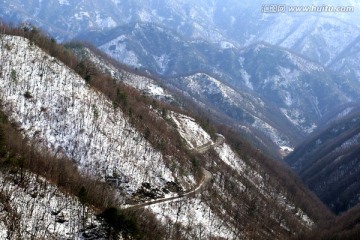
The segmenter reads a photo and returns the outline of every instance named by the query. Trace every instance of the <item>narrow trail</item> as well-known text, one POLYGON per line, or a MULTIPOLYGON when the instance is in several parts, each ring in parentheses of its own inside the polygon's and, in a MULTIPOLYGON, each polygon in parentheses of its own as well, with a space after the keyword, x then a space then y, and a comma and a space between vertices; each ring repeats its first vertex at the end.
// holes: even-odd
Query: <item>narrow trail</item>
POLYGON ((163 203, 168 202, 179 199, 184 198, 197 193, 201 192, 201 191, 211 179, 212 177, 211 173, 208 171, 202 168, 203 176, 202 180, 195 189, 191 190, 177 196, 155 200, 148 202, 138 204, 129 206, 128 206, 124 209, 138 209, 147 206, 163 203))
MULTIPOLYGON (((205 187, 210 181, 212 177, 212 175, 210 172, 203 168, 201 168, 203 176, 202 179, 198 185, 193 189, 173 197, 164 198, 151 201, 137 204, 124 206, 124 209, 139 209, 144 207, 147 206, 168 202, 179 199, 188 197, 197 193, 201 192, 201 190, 205 188, 205 187)), ((216 147, 224 143, 225 139, 222 135, 218 134, 217 133, 217 138, 215 142, 216 143, 211 142, 207 143, 192 150, 196 152, 202 154, 211 149, 212 148, 216 147)))

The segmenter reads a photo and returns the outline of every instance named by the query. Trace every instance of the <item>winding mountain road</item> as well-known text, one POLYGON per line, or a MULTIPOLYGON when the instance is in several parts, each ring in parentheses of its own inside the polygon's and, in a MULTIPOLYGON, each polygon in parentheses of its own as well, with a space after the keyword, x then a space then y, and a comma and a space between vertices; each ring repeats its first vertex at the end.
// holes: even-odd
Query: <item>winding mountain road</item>
MULTIPOLYGON (((193 189, 181 194, 177 196, 159 199, 133 205, 128 205, 123 207, 126 209, 139 209, 144 207, 147 206, 164 203, 183 198, 188 197, 197 193, 201 192, 202 189, 204 189, 207 183, 211 181, 212 175, 210 172, 203 168, 201 168, 203 177, 199 184, 193 189)), ((217 138, 215 142, 216 143, 210 142, 209 142, 192 150, 196 152, 202 154, 214 147, 216 147, 224 143, 225 139, 222 135, 218 134, 217 133, 217 138)))
POLYGON ((129 209, 138 209, 147 206, 158 204, 166 202, 169 202, 174 200, 183 198, 188 197, 191 195, 195 195, 197 193, 201 192, 202 189, 205 188, 206 184, 211 180, 212 176, 210 172, 202 168, 203 176, 202 180, 201 181, 197 186, 196 188, 186 192, 173 197, 165 198, 160 199, 147 202, 133 205, 129 205, 124 208, 129 209))

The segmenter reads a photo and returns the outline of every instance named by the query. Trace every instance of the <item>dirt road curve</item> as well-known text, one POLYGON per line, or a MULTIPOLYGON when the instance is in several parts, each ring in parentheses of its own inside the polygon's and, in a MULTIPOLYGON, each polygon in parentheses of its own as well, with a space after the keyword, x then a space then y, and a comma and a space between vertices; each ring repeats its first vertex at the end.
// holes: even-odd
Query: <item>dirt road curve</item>
POLYGON ((126 209, 138 209, 143 207, 161 203, 168 202, 178 199, 187 197, 195 194, 201 192, 201 191, 211 179, 212 177, 211 173, 208 171, 204 169, 202 169, 203 173, 203 177, 202 180, 195 189, 189 191, 182 194, 180 194, 177 196, 166 198, 156 200, 139 204, 133 205, 126 207, 126 209))
MULTIPOLYGON (((138 209, 147 206, 164 203, 165 202, 169 202, 178 199, 184 198, 197 193, 201 192, 201 190, 205 188, 206 184, 211 181, 212 175, 209 171, 203 168, 201 169, 202 171, 203 177, 200 183, 193 189, 177 196, 155 200, 147 202, 134 205, 129 205, 123 208, 130 209, 138 209)), ((201 154, 204 153, 210 149, 214 147, 216 147, 224 143, 225 139, 222 135, 218 134, 217 133, 217 138, 215 142, 215 143, 210 142, 203 145, 193 150, 201 154)))

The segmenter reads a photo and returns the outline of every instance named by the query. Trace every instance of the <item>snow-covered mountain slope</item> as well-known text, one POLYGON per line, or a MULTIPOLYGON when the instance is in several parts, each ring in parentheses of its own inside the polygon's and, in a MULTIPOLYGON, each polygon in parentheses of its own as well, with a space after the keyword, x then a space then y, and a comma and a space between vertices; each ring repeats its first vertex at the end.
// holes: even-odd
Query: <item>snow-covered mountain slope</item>
POLYGON ((195 69, 200 67, 202 63, 206 64, 206 59, 202 59, 195 51, 194 46, 190 41, 183 38, 173 30, 153 23, 141 23, 136 22, 121 26, 111 30, 102 32, 94 32, 86 33, 77 37, 81 40, 91 39, 91 42, 101 50, 107 53, 116 60, 126 64, 135 68, 143 68, 159 75, 172 75, 186 72, 190 69, 195 69), (185 60, 190 61, 188 65, 183 63, 185 60))
MULTIPOLYGON (((319 12, 315 13, 293 12, 287 11, 281 14, 272 14, 262 10, 265 5, 270 3, 264 2, 242 1, 240 4, 237 0, 219 1, 208 1, 204 0, 194 1, 185 0, 177 1, 156 1, 104 0, 100 5, 96 0, 79 1, 71 0, 61 1, 55 0, 45 1, 3 0, 0 6, 2 18, 8 21, 17 22, 31 22, 45 29, 59 39, 68 39, 80 33, 92 31, 101 31, 134 22, 153 23, 164 26, 175 31, 185 38, 200 39, 225 45, 247 46, 261 40, 279 46, 286 47, 303 54, 315 61, 324 64, 329 62, 352 41, 351 39, 359 34, 359 27, 354 24, 359 19, 358 14, 359 3, 351 0, 342 1, 342 6, 354 6, 354 12, 344 13, 319 12)), ((269 4, 284 4, 288 7, 293 6, 317 6, 322 4, 309 1, 274 1, 269 4)), ((337 1, 327 1, 328 6, 339 6, 337 1)))
POLYGON ((108 58, 108 56, 102 56, 98 50, 94 50, 90 48, 76 44, 69 44, 69 46, 77 56, 80 61, 89 61, 91 62, 104 73, 109 75, 115 79, 121 81, 130 86, 136 89, 153 98, 164 101, 169 102, 174 102, 175 100, 173 96, 160 85, 160 83, 149 76, 145 76, 145 74, 140 75, 140 73, 136 74, 128 67, 120 64, 111 59, 108 58))
POLYGON ((180 134, 185 140, 188 145, 189 149, 195 149, 204 145, 209 144, 213 144, 213 142, 210 137, 208 133, 207 133, 196 123, 194 119, 182 114, 179 114, 172 112, 170 116, 171 116, 172 122, 173 120, 178 127, 178 130, 180 134))
POLYGON ((164 223, 169 222, 172 224, 181 224, 183 227, 190 226, 192 227, 192 231, 188 233, 191 239, 199 238, 200 239, 209 239, 213 238, 228 239, 237 239, 228 225, 225 219, 224 220, 218 217, 213 211, 210 206, 205 203, 199 198, 193 198, 187 199, 175 200, 169 203, 165 203, 160 205, 153 205, 147 208, 156 214, 156 216, 160 221, 164 223))
POLYGON ((353 79, 357 81, 360 81, 360 70, 359 66, 360 50, 360 36, 358 36, 344 51, 340 53, 337 57, 329 66, 332 69, 337 73, 343 76, 344 76, 344 82, 346 78, 349 79, 353 79))
MULTIPOLYGON (((163 81, 166 85, 169 77, 196 75, 194 79, 199 80, 196 74, 204 72, 239 92, 248 91, 251 98, 261 97, 262 101, 269 103, 277 109, 276 113, 289 121, 284 125, 291 125, 301 133, 306 135, 314 130, 319 119, 335 105, 341 104, 359 98, 360 85, 353 79, 344 82, 341 78, 333 75, 323 66, 284 49, 261 43, 250 46, 244 49, 239 49, 234 46, 222 49, 219 45, 200 40, 194 41, 184 39, 178 34, 161 26, 148 23, 137 23, 120 27, 102 35, 90 35, 85 38, 100 39, 97 43, 100 49, 119 61, 135 67, 147 69, 165 77, 163 81), (125 56, 131 54, 137 57, 136 62, 128 62, 125 56)), ((291 132, 295 135, 300 135, 292 130, 283 130, 282 133, 291 132)), ((276 125, 283 126, 283 122, 272 120, 276 125)), ((242 106, 243 111, 248 111, 247 106, 242 106)), ((172 84, 178 86, 177 79, 172 84)), ((233 109, 223 109, 233 113, 233 109)), ((290 142, 297 142, 291 139, 290 142)))
MULTIPOLYGON (((360 19, 353 13, 299 13, 287 12, 283 14, 271 14, 261 11, 264 4, 256 3, 249 4, 245 3, 240 4, 235 1, 214 1, 210 3, 203 1, 199 1, 189 4, 184 1, 180 1, 176 7, 171 4, 166 5, 173 18, 173 23, 167 20, 168 15, 164 17, 164 12, 158 11, 158 7, 150 2, 148 9, 138 11, 142 13, 146 12, 147 18, 138 18, 139 22, 154 23, 165 27, 174 31, 184 38, 201 39, 218 44, 220 48, 224 48, 238 46, 247 46, 262 41, 278 46, 290 49, 298 54, 300 54, 320 64, 327 65, 339 55, 355 38, 360 32, 360 28, 353 23, 360 19), (156 9, 151 12, 151 8, 156 9)), ((344 1, 343 4, 349 3, 349 6, 354 6, 355 12, 358 12, 358 3, 348 1, 344 1)), ((296 4, 294 1, 285 2, 279 2, 288 6, 296 4)), ((304 0, 297 5, 306 5, 304 0)), ((137 13, 136 10, 131 17, 136 17, 137 13)), ((308 1, 309 6, 313 6, 313 2, 308 1)))
MULTIPOLYGON (((283 189, 266 180, 269 176, 258 170, 253 166, 239 157, 227 143, 221 143, 214 147, 214 155, 207 160, 206 166, 213 169, 213 177, 211 188, 207 188, 202 195, 194 196, 202 200, 197 199, 187 200, 180 199, 162 204, 154 205, 147 207, 156 213, 158 219, 164 222, 180 223, 184 226, 194 225, 198 226, 190 233, 192 237, 203 236, 207 239, 213 237, 222 237, 228 239, 246 239, 251 238, 244 222, 239 219, 234 219, 229 221, 224 219, 233 218, 235 213, 247 218, 250 223, 254 220, 246 212, 247 207, 250 207, 245 199, 248 197, 253 199, 253 201, 263 200, 265 205, 259 207, 258 212, 261 216, 265 211, 264 206, 272 202, 274 209, 279 207, 285 210, 286 220, 280 220, 274 215, 267 220, 276 222, 275 233, 270 233, 260 227, 257 231, 259 239, 269 234, 277 238, 282 234, 281 231, 287 229, 291 231, 292 227, 289 219, 291 218, 300 224, 301 228, 311 228, 315 225, 312 219, 300 208, 289 199, 283 189), (234 199, 230 190, 224 181, 221 171, 216 172, 214 166, 226 164, 233 171, 232 179, 226 181, 237 182, 232 187, 241 193, 244 194, 241 199, 234 199), (224 204, 215 205, 209 196, 214 193, 213 191, 217 192, 217 199, 224 204), (245 231, 239 231, 239 224, 245 231), (235 212, 230 212, 235 210, 232 207, 238 208, 235 212), (245 207, 239 207, 240 202, 245 207), (247 189, 252 188, 250 192, 247 189)), ((174 121, 186 142, 190 143, 197 142, 204 144, 211 138, 194 120, 183 115, 177 114, 174 121)))
POLYGON ((228 79, 224 81, 204 73, 198 73, 188 76, 175 78, 167 80, 167 87, 179 91, 185 96, 189 97, 204 109, 212 110, 211 116, 218 116, 220 122, 227 118, 227 123, 236 127, 243 132, 257 137, 254 141, 270 149, 278 149, 282 147, 294 147, 307 135, 313 131, 324 116, 341 104, 356 100, 360 88, 356 82, 341 82, 329 74, 321 66, 305 60, 286 51, 279 50, 267 45, 260 44, 243 51, 241 56, 243 81, 228 79), (269 143, 270 141, 276 145, 272 147, 269 143))
MULTIPOLYGON (((234 125, 241 124, 239 128, 244 128, 244 126, 258 130, 279 146, 291 146, 292 144, 287 136, 281 133, 280 129, 276 129, 276 127, 272 126, 268 123, 271 116, 267 114, 269 106, 260 98, 244 92, 235 89, 206 74, 200 73, 186 77, 177 78, 171 81, 171 87, 175 87, 182 91, 184 95, 190 96, 207 108, 211 109, 219 114, 224 114, 235 120, 234 125)), ((283 117, 283 121, 287 122, 287 119, 283 117)))
POLYGON ((296 148, 294 152, 285 159, 299 174, 303 180, 319 197, 324 202, 335 212, 342 212, 347 210, 359 203, 359 187, 358 182, 359 170, 359 157, 360 135, 359 123, 360 119, 359 114, 359 108, 355 108, 344 111, 337 119, 315 132, 306 141, 296 148))
POLYGON ((106 29, 133 22, 152 22, 176 29, 190 37, 213 38, 217 40, 221 40, 225 39, 221 32, 213 22, 213 13, 208 8, 215 8, 214 4, 204 0, 194 2, 189 0, 173 1, 160 1, 153 0, 149 1, 115 0, 105 0, 100 3, 93 0, 84 0, 80 1, 72 0, 60 1, 56 0, 44 1, 39 0, 28 2, 30 1, 18 0, 14 1, 2 0, 0 7, 1 11, 1 16, 6 20, 14 22, 23 21, 30 22, 45 29, 54 35, 59 39, 68 39, 80 33, 88 31, 100 31, 106 29))
MULTIPOLYGON (((186 239, 207 239, 211 236, 236 239, 253 239, 256 234, 257 239, 281 239, 310 231, 322 216, 317 209, 327 212, 300 184, 290 178, 285 181, 275 169, 271 170, 262 165, 269 161, 258 153, 250 154, 251 146, 237 153, 230 144, 220 140, 212 143, 211 137, 190 117, 173 113, 167 115, 166 122, 178 129, 180 134, 194 151, 209 143, 211 147, 200 153, 191 155, 190 166, 183 165, 179 166, 181 153, 177 152, 167 157, 157 150, 130 123, 127 117, 102 94, 58 60, 51 57, 28 40, 21 37, 1 35, 1 64, 0 93, 2 108, 28 139, 33 140, 39 148, 47 149, 59 156, 65 155, 76 162, 82 171, 102 179, 114 179, 123 191, 116 192, 121 196, 144 192, 150 187, 166 196, 173 196, 172 189, 182 187, 185 191, 193 188, 196 184, 194 174, 204 167, 213 175, 213 179, 200 191, 178 198, 172 202, 167 201, 151 205, 146 208, 156 214, 157 218, 169 232, 163 234, 177 240, 178 233, 186 239)), ((279 167, 283 173, 291 175, 285 168, 279 167)), ((235 146, 248 146, 243 143, 235 146)))
POLYGON ((1 239, 84 239, 85 234, 90 237, 91 236, 97 239, 105 239, 106 234, 104 226, 96 218, 93 210, 83 206, 78 199, 62 192, 54 185, 40 177, 27 172, 21 181, 20 174, 13 174, 6 172, 0 172, 0 207, 1 211, 0 222, 0 233, 1 239))
MULTIPOLYGON (((137 69, 143 69, 165 76, 186 76, 201 72, 206 72, 220 81, 241 91, 246 89, 277 109, 273 113, 260 113, 266 117, 256 116, 254 127, 278 146, 293 146, 316 128, 319 119, 330 110, 331 106, 353 100, 354 96, 358 96, 360 88, 353 77, 345 81, 340 77, 330 76, 327 69, 315 64, 307 59, 326 65, 337 59, 353 42, 360 33, 359 27, 353 24, 358 17, 356 13, 332 13, 314 14, 298 13, 270 14, 262 11, 262 4, 249 1, 192 1, 187 0, 158 2, 159 1, 121 1, 105 0, 101 6, 95 1, 31 1, 9 1, 3 0, 3 19, 33 19, 37 25, 43 26, 60 38, 77 35, 81 38, 94 43, 101 49, 116 59, 137 69), (267 47, 263 49, 262 44, 252 45, 262 41, 293 51, 267 47), (319 89, 324 89, 325 95, 320 97, 319 89), (240 47, 251 46, 241 52, 240 47), (301 58, 292 52, 307 57, 301 58), (250 53, 250 57, 243 56, 250 53), (281 59, 272 63, 274 59, 281 59)), ((131 75, 129 83, 153 95, 167 95, 160 86, 148 79, 139 79, 131 75)), ((346 69, 355 63, 347 54, 344 68, 342 63, 334 69, 346 69)), ((294 5, 315 4, 309 1, 280 2, 280 4, 294 5)), ((347 4, 356 8, 359 4, 353 1, 346 1, 342 4, 347 4)), ((356 76, 357 69, 350 68, 351 76, 356 76)), ((229 113, 234 109, 223 109, 229 113)), ((334 0, 328 4, 337 4, 334 0)), ((246 107, 240 111, 247 111, 246 107)))
POLYGON ((276 16, 275 20, 270 16, 266 15, 264 16, 267 21, 274 21, 269 25, 267 29, 260 38, 260 40, 275 45, 287 48, 305 56, 312 60, 322 64, 327 65, 333 61, 355 38, 360 32, 359 27, 349 22, 343 21, 335 16, 317 15, 314 14, 310 16, 291 14, 288 14, 284 16, 276 16), (274 34, 275 31, 280 34, 274 34), (271 19, 266 19, 267 16, 271 19))
POLYGON ((168 181, 174 181, 176 177, 186 189, 194 183, 194 179, 191 175, 185 176, 171 171, 166 165, 164 161, 165 156, 153 148, 143 135, 135 130, 121 111, 115 109, 109 100, 86 84, 84 80, 56 59, 48 55, 24 38, 9 36, 2 36, 1 41, 2 76, 0 83, 1 87, 0 94, 3 106, 12 120, 18 123, 27 137, 38 139, 40 145, 50 149, 60 155, 63 154, 77 162, 83 171, 103 179, 107 177, 126 176, 127 181, 121 184, 125 191, 132 192, 139 188, 143 182, 149 182, 153 187, 163 188, 168 181))
MULTIPOLYGON (((166 189, 166 183, 171 182, 183 183, 184 190, 188 187, 194 185, 194 178, 183 172, 178 174, 165 166, 162 154, 154 149, 130 124, 119 110, 114 110, 113 106, 106 98, 86 84, 82 79, 56 59, 49 56, 37 47, 24 38, 11 36, 2 36, 1 53, 2 65, 1 92, 2 106, 12 120, 16 122, 28 138, 37 140, 40 147, 47 148, 60 155, 65 155, 75 160, 83 171, 102 178, 120 176, 127 179, 121 184, 128 194, 135 191, 142 187, 144 182, 150 183, 152 188, 162 189, 166 195, 170 193, 166 189), (19 56, 12 59, 12 55, 19 56)), ((189 219, 203 225, 207 224, 204 218, 200 218, 196 214, 189 219)), ((208 135, 194 123, 191 123, 209 139, 208 135)), ((200 199, 194 202, 190 201, 190 208, 197 208, 191 203, 199 203, 200 199)), ((20 213, 25 215, 25 209, 19 208, 20 213)), ((210 231, 218 225, 209 225, 210 231)), ((224 236, 230 236, 230 231, 227 231, 224 236)), ((60 204, 53 203, 55 207, 61 207, 60 204)), ((210 212, 210 206, 203 206, 210 212)), ((193 226, 193 230, 197 231, 197 226, 193 226)), ((219 218, 214 212, 215 218, 219 218)), ((183 219, 188 218, 184 214, 183 219)), ((220 224, 225 220, 219 220, 220 224)), ((19 200, 23 198, 17 196, 19 200)))
POLYGON ((343 82, 340 77, 335 77, 322 66, 301 57, 288 51, 275 48, 265 44, 258 44, 242 51, 242 65, 248 74, 251 81, 254 92, 260 95, 268 101, 273 102, 289 120, 304 133, 309 133, 313 131, 321 117, 340 104, 358 100, 360 89, 358 84, 354 81, 349 81, 343 82))

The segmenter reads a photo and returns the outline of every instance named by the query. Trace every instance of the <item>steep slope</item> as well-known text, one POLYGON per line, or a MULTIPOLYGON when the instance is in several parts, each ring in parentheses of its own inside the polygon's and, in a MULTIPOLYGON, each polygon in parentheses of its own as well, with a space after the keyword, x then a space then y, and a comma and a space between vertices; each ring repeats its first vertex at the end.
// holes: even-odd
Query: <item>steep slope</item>
POLYGON ((195 184, 195 178, 190 173, 190 169, 183 169, 176 174, 181 168, 177 167, 176 156, 171 156, 172 162, 171 170, 166 167, 161 152, 153 148, 137 130, 133 128, 126 118, 119 110, 114 108, 107 98, 93 89, 82 79, 58 60, 48 55, 30 42, 24 38, 12 36, 2 36, 2 73, 1 84, 3 84, 1 95, 2 105, 12 120, 19 124, 23 132, 28 138, 36 141, 39 147, 50 150, 59 156, 64 155, 75 160, 83 172, 100 178, 116 180, 117 188, 122 197, 129 197, 150 187, 162 197, 172 196, 174 191, 166 189, 169 183, 181 188, 186 190, 195 184), (75 131, 77 124, 81 125, 82 132, 75 131), (19 52, 23 53, 17 58, 9 57, 15 55, 19 52), (76 114, 72 110, 75 105, 76 114), (81 150, 86 147, 86 151, 81 150), (68 137, 69 134, 75 134, 68 137))
POLYGON ((109 56, 98 50, 92 46, 84 46, 83 44, 75 43, 68 43, 66 46, 72 50, 80 61, 89 62, 93 64, 105 74, 109 75, 113 78, 117 80, 125 83, 125 84, 134 88, 153 98, 171 103, 177 102, 176 101, 173 96, 161 86, 161 83, 153 77, 147 72, 142 72, 136 71, 130 67, 122 64, 108 57, 109 56))
MULTIPOLYGON (((68 39, 79 34, 91 31, 100 31, 135 22, 154 23, 173 30, 185 38, 200 39, 214 43, 233 44, 240 46, 246 46, 261 41, 290 49, 326 66, 354 40, 360 32, 359 27, 352 23, 359 21, 358 12, 359 3, 352 0, 342 1, 342 6, 354 6, 354 12, 291 12, 288 7, 295 6, 323 6, 309 1, 275 1, 271 3, 247 0, 240 3, 236 0, 220 1, 212 1, 200 0, 195 2, 187 0, 175 1, 165 1, 161 2, 153 0, 149 1, 109 0, 102 1, 101 5, 95 0, 79 1, 71 0, 61 1, 53 0, 45 2, 39 0, 31 1, 18 0, 14 1, 3 0, 0 6, 1 17, 9 22, 31 22, 49 32, 58 39, 68 39), (273 14, 265 12, 266 4, 279 4, 286 5, 286 12, 279 14, 273 14)), ((327 1, 327 6, 340 6, 336 0, 327 1)))
POLYGON ((15 1, 2 0, 0 7, 2 17, 9 22, 30 22, 46 30, 59 39, 70 39, 80 33, 91 31, 99 31, 115 27, 124 24, 141 21, 142 22, 154 22, 175 29, 190 37, 225 39, 214 23, 210 24, 213 20, 212 12, 207 9, 215 7, 213 3, 203 0, 195 2, 187 0, 177 1, 164 1, 160 2, 155 0, 148 1, 116 0, 104 0, 101 4, 97 1, 91 0, 82 1, 68 0, 61 1, 55 0, 44 2, 40 0, 32 1, 17 0, 15 1))
MULTIPOLYGON (((167 85, 169 89, 175 89, 184 95, 193 99, 201 106, 211 112, 209 114, 214 120, 232 125, 236 127, 246 135, 251 136, 256 136, 253 141, 258 143, 261 149, 278 149, 278 146, 291 146, 292 144, 286 134, 280 133, 279 129, 275 128, 273 123, 275 123, 275 118, 272 118, 273 114, 269 109, 270 105, 263 101, 259 97, 255 97, 249 93, 236 90, 222 83, 218 80, 204 73, 200 73, 189 76, 173 79, 167 85)), ((282 122, 295 132, 297 130, 289 124, 286 118, 282 117, 282 122)), ((279 110, 277 119, 281 119, 281 113, 279 110)))
MULTIPOLYGON (((127 197, 142 193, 160 192, 166 198, 174 195, 172 188, 181 187, 185 190, 194 188, 196 175, 187 164, 179 166, 181 153, 177 152, 168 156, 153 148, 147 137, 155 129, 150 129, 143 134, 139 133, 134 122, 127 122, 128 116, 113 105, 107 97, 89 85, 80 77, 58 60, 48 55, 28 40, 20 37, 1 35, 2 70, 0 81, 2 107, 27 138, 34 141, 35 145, 43 150, 47 149, 59 156, 67 156, 74 159, 83 173, 88 173, 103 180, 111 178, 121 185, 116 186, 119 196, 127 197), (170 158, 171 167, 167 167, 166 158, 170 158), (84 143, 89 151, 82 151, 84 143)), ((205 239, 218 237, 240 239, 266 239, 270 236, 275 239, 281 239, 309 232, 322 218, 321 210, 328 216, 328 212, 295 180, 282 176, 275 170, 267 169, 263 164, 273 164, 259 154, 247 155, 243 149, 241 158, 226 141, 217 141, 204 151, 203 155, 192 155, 191 163, 193 168, 200 170, 203 165, 212 173, 214 180, 201 192, 196 192, 195 196, 186 196, 178 198, 172 202, 168 201, 147 206, 149 211, 155 213, 165 230, 159 238, 168 239, 205 239)), ((191 148, 199 149, 214 140, 189 116, 170 113, 163 116, 168 124, 177 128, 180 134, 191 148)), ((140 219, 147 215, 145 209, 137 209, 140 219)), ((280 166, 282 174, 291 174, 280 166)), ((152 227, 154 223, 147 223, 146 228, 152 227)))
MULTIPOLYGON (((199 146, 195 149, 200 149, 204 146, 210 145, 214 149, 207 152, 205 166, 212 174, 212 180, 203 192, 194 199, 177 200, 147 207, 155 212, 161 222, 180 223, 184 226, 197 226, 190 234, 192 238, 199 238, 203 236, 207 239, 217 235, 227 239, 266 239, 270 236, 275 239, 287 238, 293 234, 288 229, 299 228, 296 230, 305 233, 315 224, 298 204, 293 202, 291 194, 285 193, 283 188, 276 184, 276 181, 269 180, 270 176, 266 174, 256 162, 244 161, 232 148, 229 144, 223 141, 218 141, 214 144, 208 134, 191 118, 178 114, 173 114, 172 117, 183 137, 189 146, 199 146), (271 233, 257 224, 258 219, 265 219, 271 227, 271 233), (199 216, 201 220, 194 220, 194 216, 199 216), (257 228, 255 232, 250 229, 253 227, 257 228)), ((217 136, 222 139, 222 135, 217 136)))
POLYGON ((254 91, 261 96, 267 101, 272 101, 293 124, 303 132, 310 133, 316 127, 317 123, 322 116, 329 112, 335 107, 343 103, 358 100, 360 88, 356 83, 348 82, 341 82, 340 78, 335 77, 320 65, 302 58, 297 55, 285 50, 280 50, 264 44, 258 44, 251 48, 245 49, 242 53, 244 70, 248 73, 249 80, 254 91))
POLYGON ((1 171, 0 176, 0 203, 1 207, 0 228, 0 234, 2 238, 11 239, 61 239, 65 238, 78 239, 82 239, 86 236, 98 239, 105 239, 106 231, 104 223, 96 219, 95 212, 91 209, 84 206, 77 198, 67 195, 54 185, 42 178, 33 174, 27 172, 21 180, 20 174, 9 173, 1 171))
POLYGON ((268 22, 273 21, 260 38, 261 40, 271 44, 287 48, 316 62, 326 66, 330 64, 355 38, 360 32, 360 30, 358 26, 352 24, 351 20, 343 21, 340 16, 333 14, 309 14, 307 15, 303 14, 289 13, 288 15, 274 17, 265 15, 265 21, 268 22), (279 30, 280 34, 274 34, 274 29, 279 30))
MULTIPOLYGON (((342 77, 329 75, 328 70, 318 65, 316 70, 310 73, 304 68, 313 70, 314 62, 327 66, 342 56, 349 59, 349 64, 355 63, 346 51, 353 43, 360 32, 359 28, 352 24, 357 17, 356 13, 295 13, 287 11, 283 14, 270 14, 262 11, 263 3, 246 1, 241 3, 234 1, 167 1, 161 4, 157 1, 114 1, 106 0, 99 9, 97 1, 51 1, 51 5, 36 1, 31 2, 19 1, 12 3, 4 1, 4 19, 33 19, 39 26, 44 26, 51 32, 55 29, 61 29, 67 34, 57 33, 60 38, 77 35, 81 39, 89 40, 118 60, 131 66, 135 69, 143 69, 164 76, 186 76, 204 72, 238 91, 249 90, 276 110, 272 112, 261 113, 264 117, 256 115, 249 118, 258 119, 255 127, 259 132, 255 137, 266 142, 271 142, 273 155, 283 146, 293 147, 317 126, 321 116, 327 113, 334 104, 341 104, 357 97, 360 90, 359 84, 353 76, 357 70, 351 67, 352 72, 345 82, 342 77), (252 45, 262 41, 291 50, 292 52, 268 47, 261 50, 263 44, 252 45), (300 84, 282 84, 282 79, 291 79, 300 84), (296 61, 301 61, 303 66, 294 67, 296 61), (251 46, 243 51, 239 50, 239 46, 251 46), (298 57, 294 52, 315 62, 298 57), (54 14, 48 14, 50 5, 54 14), (273 63, 273 58, 282 60, 273 63), (336 93, 337 87, 342 90, 336 93), (327 91, 320 92, 323 87, 327 91)), ((288 6, 313 4, 309 2, 292 1, 291 3, 277 2, 288 6)), ((357 2, 347 0, 344 5, 354 6, 356 11, 357 2)), ((153 85, 145 91, 163 91, 153 85)), ((235 111, 231 108, 226 110, 225 115, 235 111)), ((241 112, 249 112, 245 105, 241 112)), ((347 68, 341 65, 331 69, 347 68)), ((328 3, 337 5, 336 0, 328 3)), ((258 145, 265 145, 259 141, 258 145)))
POLYGON ((173 30, 153 23, 143 23, 132 23, 125 25, 103 32, 96 32, 82 35, 77 38, 86 40, 91 38, 91 42, 117 60, 133 67, 142 68, 163 75, 172 75, 192 71, 199 68, 203 64, 207 64, 205 59, 198 55, 194 46, 191 42, 185 40, 173 30), (185 61, 191 61, 186 65, 185 61))
MULTIPOLYGON (((104 1, 100 8, 96 1, 53 1, 45 3, 38 1, 4 1, 2 10, 4 20, 16 22, 21 21, 33 22, 36 26, 43 27, 49 32, 61 39, 92 31, 103 31, 108 29, 135 22, 156 24, 172 30, 186 39, 201 39, 218 44, 220 46, 247 46, 262 41, 275 45, 288 48, 317 62, 327 65, 353 41, 360 31, 357 26, 352 24, 356 18, 356 14, 344 13, 309 14, 299 13, 271 14, 261 12, 262 4, 239 3, 235 1, 215 1, 210 3, 206 1, 191 2, 187 1, 174 2, 170 0, 161 5, 156 1, 149 1, 145 3, 140 1, 104 1)), ((356 11, 357 2, 347 1, 350 6, 354 6, 356 11)))
POLYGON ((176 177, 186 188, 194 184, 194 178, 190 175, 184 178, 172 172, 165 164, 163 155, 146 141, 143 135, 134 129, 124 115, 113 107, 113 104, 102 95, 89 87, 84 80, 68 69, 59 61, 45 54, 27 40, 17 37, 3 36, 2 41, 2 50, 1 54, 3 74, 1 85, 1 98, 3 102, 3 107, 9 114, 13 120, 19 123, 28 137, 39 139, 44 147, 50 148, 59 155, 63 154, 75 160, 84 171, 103 179, 107 177, 124 176, 128 181, 121 183, 126 191, 133 192, 141 186, 142 182, 148 182, 159 188, 163 188, 167 181, 174 181, 176 177))
POLYGON ((357 239, 360 230, 360 226, 359 222, 360 218, 360 205, 357 206, 342 214, 332 221, 330 223, 327 228, 315 232, 308 237, 308 239, 319 239, 324 240, 332 238, 341 239, 357 239))
MULTIPOLYGON (((299 56, 285 49, 281 49, 267 44, 256 44, 244 49, 239 49, 230 44, 212 44, 201 40, 193 41, 186 40, 171 30, 149 23, 137 23, 120 27, 101 35, 96 34, 90 37, 104 51, 114 58, 135 68, 148 69, 163 77, 162 81, 169 88, 180 90, 185 93, 193 92, 190 97, 208 107, 212 107, 213 101, 204 101, 205 98, 214 97, 209 88, 204 86, 204 81, 213 82, 215 77, 217 83, 212 88, 219 88, 219 84, 233 93, 231 97, 225 97, 224 93, 219 94, 220 99, 231 99, 232 104, 225 100, 217 102, 221 105, 221 113, 244 125, 253 124, 257 118, 256 128, 278 146, 294 146, 306 135, 314 130, 322 116, 329 112, 338 105, 358 99, 360 86, 355 80, 342 81, 341 77, 333 75, 320 65, 299 56), (190 89, 197 84, 202 89, 208 89, 209 92, 202 91, 203 96, 195 95, 196 89, 190 89), (248 100, 244 102, 240 101, 245 95, 248 100), (247 105, 253 105, 251 111, 247 105), (259 98, 262 104, 257 104, 259 98), (232 107, 235 102, 236 108, 232 107), (165 46, 159 48, 155 46, 165 46)), ((223 92, 220 88, 218 92, 223 92)), ((218 110, 219 106, 214 108, 218 110)))
POLYGON ((329 66, 330 67, 339 74, 343 75, 345 80, 346 79, 354 79, 359 82, 360 76, 359 62, 360 50, 360 36, 358 36, 349 46, 340 53, 337 57, 329 66))
POLYGON ((345 115, 341 115, 327 126, 314 132, 305 142, 295 149, 296 150, 285 159, 299 174, 305 183, 335 212, 343 212, 359 203, 359 187, 358 183, 359 169, 359 140, 360 133, 359 122, 360 120, 358 107, 348 111, 345 115))

